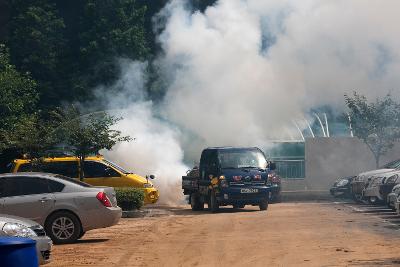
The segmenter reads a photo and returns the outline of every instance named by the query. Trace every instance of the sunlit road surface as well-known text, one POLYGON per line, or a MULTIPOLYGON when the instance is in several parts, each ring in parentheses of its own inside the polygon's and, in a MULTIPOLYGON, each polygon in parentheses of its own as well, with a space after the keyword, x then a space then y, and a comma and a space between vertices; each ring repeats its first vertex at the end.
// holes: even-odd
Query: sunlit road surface
POLYGON ((255 207, 249 207, 242 210, 227 208, 216 214, 212 214, 207 211, 201 212, 193 212, 187 207, 154 209, 144 218, 122 219, 120 223, 114 227, 88 232, 78 244, 55 246, 53 253, 53 262, 46 266, 259 266, 393 266, 400 265, 400 218, 388 209, 348 203, 284 203, 271 205, 266 213, 255 207))

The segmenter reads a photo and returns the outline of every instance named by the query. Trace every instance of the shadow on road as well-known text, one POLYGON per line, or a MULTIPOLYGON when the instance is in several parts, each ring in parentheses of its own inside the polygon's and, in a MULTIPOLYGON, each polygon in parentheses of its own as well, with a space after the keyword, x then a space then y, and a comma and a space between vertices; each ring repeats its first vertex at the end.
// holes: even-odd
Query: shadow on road
MULTIPOLYGON (((147 208, 146 210, 149 217, 167 216, 170 215, 189 216, 197 215, 212 214, 212 212, 206 208, 202 211, 192 211, 190 207, 191 206, 181 206, 177 207, 165 206, 153 206, 155 207, 147 208)), ((219 211, 214 214, 229 213, 248 213, 255 212, 259 211, 257 206, 257 210, 254 206, 253 210, 251 206, 248 207, 250 208, 236 209, 229 207, 220 207, 219 211)))

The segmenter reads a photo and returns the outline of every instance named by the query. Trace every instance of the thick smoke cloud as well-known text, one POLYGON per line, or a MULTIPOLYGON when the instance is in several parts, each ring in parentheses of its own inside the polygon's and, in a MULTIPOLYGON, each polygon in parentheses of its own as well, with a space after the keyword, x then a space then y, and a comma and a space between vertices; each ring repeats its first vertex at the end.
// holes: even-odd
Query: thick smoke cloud
POLYGON ((399 97, 400 65, 399 51, 400 39, 398 11, 400 7, 400 2, 393 0, 382 1, 344 0, 327 1, 251 0, 221 0, 201 13, 191 11, 184 1, 174 0, 169 3, 155 19, 159 23, 156 27, 163 30, 158 38, 163 52, 156 62, 169 82, 165 98, 157 107, 148 100, 143 90, 146 78, 144 63, 122 62, 122 78, 114 87, 116 94, 104 97, 104 91, 100 89, 99 93, 110 109, 126 108, 122 113, 124 119, 117 127, 125 133, 137 138, 134 142, 119 145, 107 155, 124 166, 141 174, 155 173, 160 177, 155 183, 159 186, 166 202, 182 198, 181 192, 168 193, 168 188, 178 188, 179 179, 187 168, 182 162, 184 157, 189 164, 198 159, 202 148, 208 146, 237 145, 241 146, 254 145, 264 147, 268 145, 269 140, 301 139, 292 121, 303 118, 311 108, 327 105, 343 110, 343 95, 354 90, 373 98, 391 92, 395 97, 399 97))
MULTIPOLYGON (((174 70, 174 77, 165 101, 165 108, 171 120, 200 136, 208 144, 222 145, 235 144, 249 145, 262 143, 266 140, 295 138, 300 139, 291 121, 305 113, 311 108, 327 104, 339 108, 343 107, 343 94, 356 90, 371 97, 375 97, 396 89, 399 83, 399 58, 398 49, 400 41, 397 25, 399 21, 396 11, 400 3, 395 1, 303 1, 220 0, 203 13, 191 13, 181 1, 172 1, 160 16, 166 16, 166 27, 159 40, 166 54, 162 61, 166 68, 174 70)), ((397 96, 398 91, 391 92, 397 96)))

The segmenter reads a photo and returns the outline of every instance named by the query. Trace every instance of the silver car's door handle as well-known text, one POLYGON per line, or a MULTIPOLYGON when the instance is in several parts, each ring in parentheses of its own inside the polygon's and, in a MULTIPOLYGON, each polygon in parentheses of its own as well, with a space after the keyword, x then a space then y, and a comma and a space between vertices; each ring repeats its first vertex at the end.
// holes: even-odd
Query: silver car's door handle
POLYGON ((39 200, 40 202, 44 203, 45 202, 53 200, 50 198, 43 198, 39 200))

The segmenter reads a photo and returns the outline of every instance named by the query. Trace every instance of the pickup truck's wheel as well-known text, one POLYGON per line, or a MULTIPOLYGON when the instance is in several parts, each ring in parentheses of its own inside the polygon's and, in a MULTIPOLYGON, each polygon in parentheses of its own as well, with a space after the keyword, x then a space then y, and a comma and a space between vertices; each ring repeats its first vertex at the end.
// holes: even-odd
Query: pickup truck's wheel
POLYGON ((191 207, 193 211, 199 211, 204 209, 204 204, 205 203, 201 202, 199 195, 198 197, 198 194, 192 193, 190 196, 191 200, 190 198, 191 207))
POLYGON ((219 210, 219 206, 216 196, 214 189, 213 191, 210 191, 209 208, 213 213, 217 212, 219 210))
POLYGON ((261 210, 263 211, 268 209, 268 200, 266 199, 262 201, 261 202, 259 205, 260 210, 261 210))

